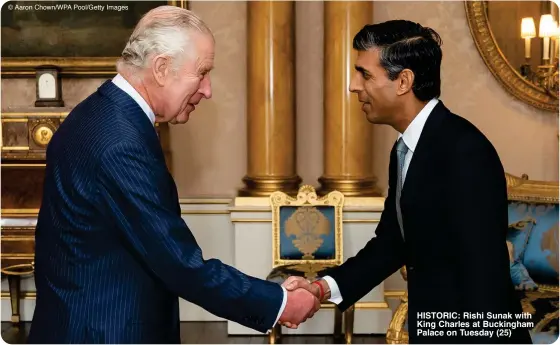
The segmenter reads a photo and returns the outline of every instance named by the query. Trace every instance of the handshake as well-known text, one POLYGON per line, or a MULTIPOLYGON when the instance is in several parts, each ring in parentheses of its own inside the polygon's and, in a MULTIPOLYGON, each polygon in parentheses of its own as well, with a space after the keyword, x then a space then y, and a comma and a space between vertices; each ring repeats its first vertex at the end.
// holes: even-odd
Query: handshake
POLYGON ((328 284, 322 279, 312 282, 310 282, 303 277, 291 276, 281 285, 287 290, 287 301, 283 312, 278 321, 278 323, 290 328, 297 329, 299 324, 304 322, 311 317, 320 309, 321 303, 329 298, 330 292, 328 284))

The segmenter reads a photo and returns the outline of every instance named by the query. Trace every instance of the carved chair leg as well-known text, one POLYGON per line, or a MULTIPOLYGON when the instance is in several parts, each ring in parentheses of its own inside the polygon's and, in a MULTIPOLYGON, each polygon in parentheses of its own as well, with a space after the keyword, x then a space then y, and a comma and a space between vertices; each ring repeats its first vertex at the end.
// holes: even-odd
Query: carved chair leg
POLYGON ((280 343, 281 337, 281 326, 277 324, 277 325, 274 326, 269 335, 269 344, 276 344, 280 343))
POLYGON ((344 313, 344 317, 345 339, 345 343, 347 344, 351 344, 352 342, 353 333, 354 325, 354 312, 355 308, 352 304, 344 313))
POLYGON ((8 275, 8 279, 10 296, 12 315, 11 320, 14 326, 19 326, 20 320, 20 293, 21 279, 19 275, 8 275))
POLYGON ((386 340, 387 344, 408 344, 409 340, 409 336, 407 331, 405 331, 404 327, 407 321, 408 313, 408 293, 405 291, 405 295, 401 297, 401 302, 395 311, 395 312, 389 325, 389 328, 386 335, 386 340))

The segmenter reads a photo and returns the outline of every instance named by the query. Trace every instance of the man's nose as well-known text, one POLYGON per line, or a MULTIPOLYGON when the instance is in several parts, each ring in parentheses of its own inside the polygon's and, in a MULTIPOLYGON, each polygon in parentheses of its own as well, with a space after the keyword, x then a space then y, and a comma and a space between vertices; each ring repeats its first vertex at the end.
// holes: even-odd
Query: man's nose
POLYGON ((212 96, 212 91, 210 78, 207 74, 202 81, 200 87, 199 92, 203 94, 203 95, 206 99, 210 99, 212 96))
POLYGON ((359 78, 355 75, 354 75, 351 80, 349 87, 349 91, 355 93, 361 91, 361 88, 359 78))

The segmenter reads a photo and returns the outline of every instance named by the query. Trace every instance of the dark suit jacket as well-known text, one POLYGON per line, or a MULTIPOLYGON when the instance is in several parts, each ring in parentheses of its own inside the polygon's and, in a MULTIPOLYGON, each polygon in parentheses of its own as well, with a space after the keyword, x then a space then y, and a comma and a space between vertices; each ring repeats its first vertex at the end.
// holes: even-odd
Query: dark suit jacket
POLYGON ((60 126, 48 146, 44 193, 36 231, 35 280, 37 292, 37 301, 29 338, 30 343, 180 343, 178 297, 197 304, 213 314, 265 333, 273 326, 282 303, 283 293, 280 285, 250 277, 215 259, 204 259, 201 249, 182 218, 175 184, 166 167, 163 154, 154 128, 147 116, 133 99, 108 80, 93 94, 75 108, 60 126))
POLYGON ((431 343, 481 342, 485 343, 504 342, 509 343, 530 342, 527 330, 517 329, 512 338, 460 337, 461 333, 456 337, 421 337, 417 335, 417 313, 443 311, 511 313, 521 313, 521 305, 511 281, 506 236, 508 224, 507 193, 504 169, 494 148, 484 135, 468 121, 450 112, 440 100, 428 118, 409 166, 402 192, 401 203, 405 241, 401 235, 396 215, 395 196, 397 172, 396 144, 391 153, 389 172, 389 192, 376 234, 356 256, 347 260, 343 265, 327 273, 337 281, 343 300, 339 306, 343 311, 404 265, 407 269, 409 304, 408 325, 410 341, 414 343, 426 342, 431 343))

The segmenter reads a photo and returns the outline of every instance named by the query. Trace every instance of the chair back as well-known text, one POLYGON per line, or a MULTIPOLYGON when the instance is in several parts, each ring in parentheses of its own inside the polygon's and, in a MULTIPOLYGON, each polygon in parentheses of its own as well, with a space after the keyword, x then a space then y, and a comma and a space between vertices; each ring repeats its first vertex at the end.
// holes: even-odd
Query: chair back
POLYGON ((342 236, 342 212, 344 201, 344 195, 338 191, 333 191, 319 198, 314 188, 308 185, 304 185, 299 189, 296 199, 279 190, 271 194, 270 199, 272 210, 272 223, 273 267, 302 264, 311 269, 317 270, 316 265, 321 266, 341 265, 343 261, 342 236))

